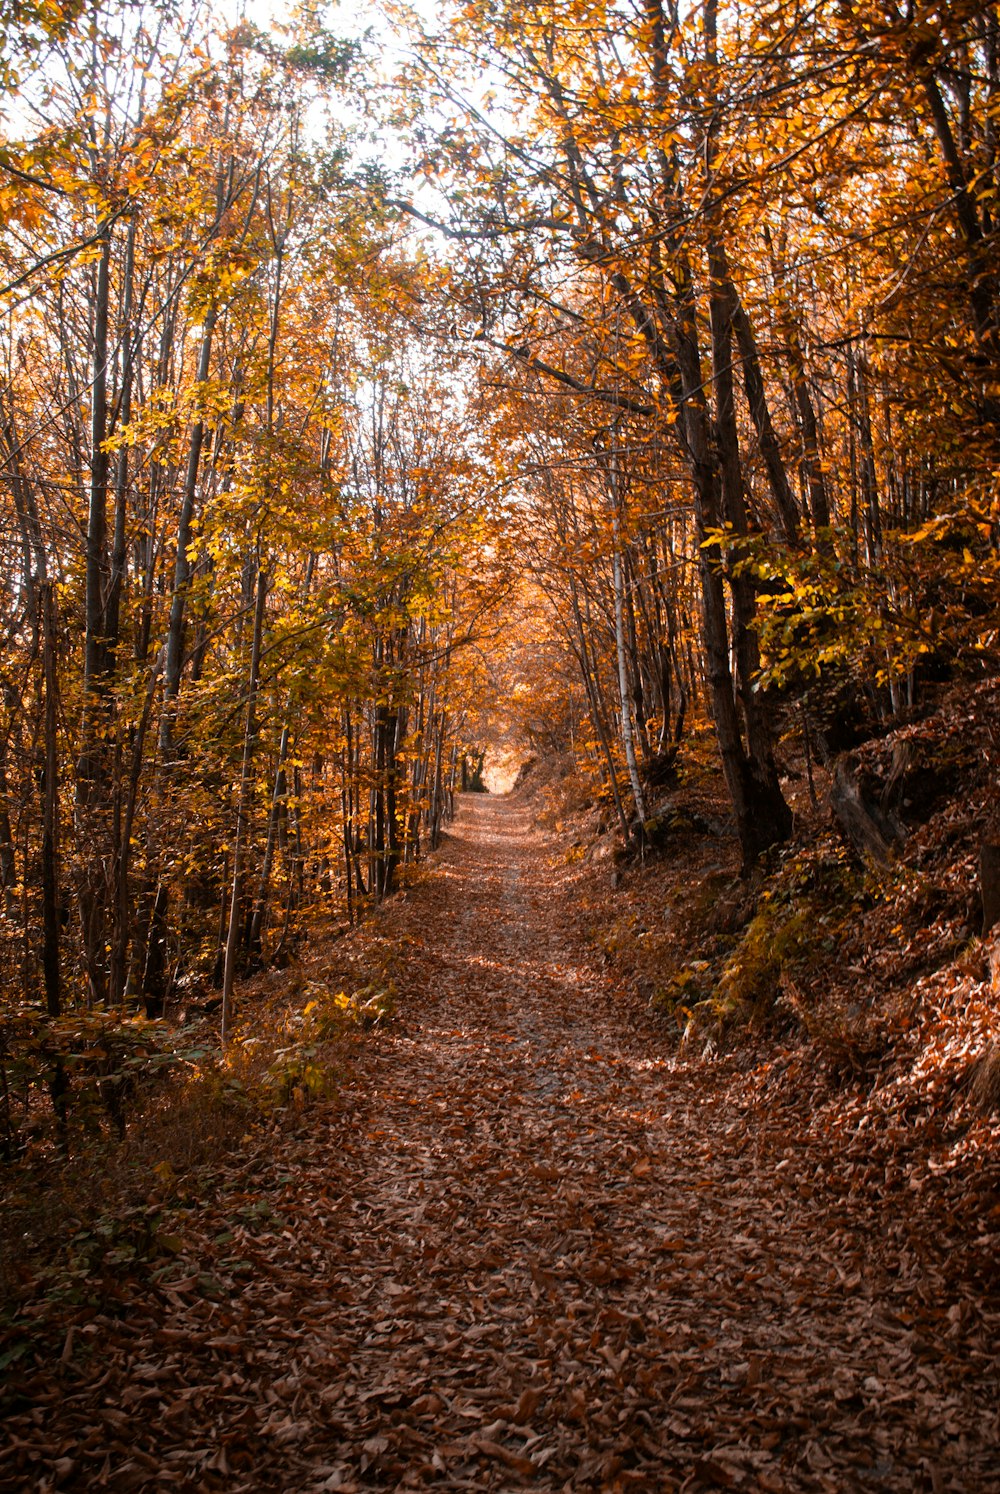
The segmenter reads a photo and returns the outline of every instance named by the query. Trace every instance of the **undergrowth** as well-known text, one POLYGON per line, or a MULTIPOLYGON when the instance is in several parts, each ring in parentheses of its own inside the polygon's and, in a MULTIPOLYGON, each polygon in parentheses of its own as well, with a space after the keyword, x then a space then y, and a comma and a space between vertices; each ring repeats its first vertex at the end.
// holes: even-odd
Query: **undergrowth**
POLYGON ((206 1021, 176 1028, 110 1012, 78 1013, 52 1024, 26 1012, 22 1031, 6 1030, 3 1056, 8 1097, 16 1103, 16 1123, 7 1131, 14 1139, 0 1168, 0 1292, 12 1301, 34 1290, 71 1292, 92 1273, 169 1253, 176 1233, 172 1217, 220 1175, 259 1128, 283 1124, 312 1103, 332 1097, 353 1047, 374 1027, 390 1019, 396 1008, 396 956, 389 942, 369 938, 365 965, 327 969, 325 958, 284 975, 270 1000, 262 991, 245 993, 233 1040, 224 1050, 206 1021), (52 1076, 61 1071, 66 1084, 62 1117, 51 1101, 52 1076))
MULTIPOLYGON (((750 878, 739 879, 735 843, 702 835, 673 835, 661 855, 608 874, 594 865, 590 938, 648 1002, 670 1039, 693 1055, 741 1050, 747 1063, 796 1050, 806 1070, 826 1082, 857 1081, 865 1090, 892 1084, 902 1093, 919 1091, 938 1108, 968 1103, 982 1114, 1000 1106, 996 1099, 1000 1027, 988 1016, 1000 979, 988 966, 978 868, 981 844, 1000 839, 995 763, 998 682, 956 689, 935 712, 855 749, 857 778, 869 803, 891 802, 901 831, 889 865, 869 861, 846 839, 827 799, 828 769, 812 763, 812 786, 790 758, 785 788, 795 813, 795 840, 771 854, 750 878)), ((698 783, 699 801, 681 771, 670 804, 675 815, 693 807, 711 824, 711 783, 698 783)))
POLYGON ((707 895, 694 903, 696 957, 683 959, 666 974, 652 998, 653 1008, 666 1018, 689 1045, 701 1041, 721 1042, 736 1029, 787 1026, 790 1020, 813 1026, 818 1037, 824 1024, 811 992, 814 980, 837 955, 846 930, 870 902, 873 895, 869 877, 852 864, 846 852, 828 837, 783 857, 771 874, 743 896, 743 909, 735 902, 726 916, 725 890, 708 881, 707 895))

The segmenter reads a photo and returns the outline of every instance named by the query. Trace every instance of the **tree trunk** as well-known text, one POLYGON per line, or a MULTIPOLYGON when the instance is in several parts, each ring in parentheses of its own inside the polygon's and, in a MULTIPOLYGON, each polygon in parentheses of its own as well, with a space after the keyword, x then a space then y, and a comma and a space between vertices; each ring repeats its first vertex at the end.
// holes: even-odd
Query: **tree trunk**
POLYGON ((611 503, 613 540, 612 557, 616 653, 623 742, 627 767, 638 824, 635 838, 641 844, 644 838, 644 826, 648 817, 634 746, 629 695, 624 616, 618 482, 617 453, 613 446, 609 457, 608 470, 609 495, 611 503))
MULTIPOLYGON (((746 751, 742 765, 744 816, 739 828, 745 863, 752 864, 767 846, 789 838, 793 818, 781 793, 773 752, 773 733, 767 699, 757 686, 760 661, 755 623, 756 599, 752 574, 742 568, 729 574, 732 609, 733 648, 736 660, 736 684, 746 732, 746 751)), ((726 272, 724 257, 710 248, 710 266, 713 273, 710 303, 713 379, 716 404, 716 447, 719 457, 723 511, 728 528, 737 536, 747 535, 748 529, 732 376, 732 319, 737 297, 726 272)))
POLYGON ((758 440, 758 446, 764 462, 782 537, 788 545, 795 546, 798 542, 799 516, 769 409, 757 345, 751 322, 739 297, 733 292, 733 325, 738 341, 747 402, 758 440))
POLYGON ((230 1037, 233 1018, 233 993, 239 940, 240 908, 243 880, 243 851, 248 834, 253 784, 253 763, 257 734, 257 697, 267 584, 267 577, 257 564, 256 592, 243 754, 238 799, 230 907, 223 974, 221 1037, 224 1044, 230 1037))
POLYGON ((270 880, 278 835, 279 821, 287 795, 287 783, 286 764, 290 741, 290 730, 287 723, 283 726, 280 740, 264 856, 262 863, 256 902, 252 916, 248 939, 248 951, 252 959, 262 956, 263 930, 267 914, 270 880))
POLYGON ((107 899, 108 828, 103 814, 107 780, 107 696, 109 681, 107 512, 109 460, 106 444, 108 433, 108 358, 110 299, 111 228, 106 223, 99 234, 100 254, 97 264, 93 325, 90 442, 90 494, 85 549, 85 608, 83 701, 80 743, 76 774, 76 831, 83 858, 76 872, 82 935, 91 1001, 103 1005, 107 997, 106 907, 107 899))
POLYGON ((58 712, 55 608, 52 583, 46 581, 40 585, 43 628, 44 731, 44 764, 42 830, 42 901, 43 919, 42 964, 47 1013, 51 1018, 61 1015, 62 1001, 59 949, 60 937, 58 855, 59 827, 58 770, 58 712))
MULTIPOLYGON (((200 466, 205 434, 205 422, 199 419, 195 423, 191 433, 180 512, 178 517, 173 586, 165 649, 164 696, 160 732, 160 750, 167 762, 174 754, 173 732, 174 718, 184 662, 185 615, 193 568, 189 556, 200 466)), ((201 384, 208 379, 211 367, 211 355, 217 314, 214 307, 207 312, 200 346, 197 377, 201 384)))

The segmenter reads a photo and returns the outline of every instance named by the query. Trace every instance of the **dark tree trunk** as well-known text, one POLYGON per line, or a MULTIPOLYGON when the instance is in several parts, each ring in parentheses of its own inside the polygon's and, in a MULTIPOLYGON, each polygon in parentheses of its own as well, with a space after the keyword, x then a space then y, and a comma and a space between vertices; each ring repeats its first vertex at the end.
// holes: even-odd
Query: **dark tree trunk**
POLYGON ((233 992, 238 951, 241 903, 243 884, 243 852, 248 838, 252 796, 255 752, 257 737, 257 700, 265 608, 268 580, 258 564, 244 741, 237 810, 236 834, 233 852, 233 874, 223 977, 221 1035, 223 1042, 229 1038, 233 1017, 233 992))

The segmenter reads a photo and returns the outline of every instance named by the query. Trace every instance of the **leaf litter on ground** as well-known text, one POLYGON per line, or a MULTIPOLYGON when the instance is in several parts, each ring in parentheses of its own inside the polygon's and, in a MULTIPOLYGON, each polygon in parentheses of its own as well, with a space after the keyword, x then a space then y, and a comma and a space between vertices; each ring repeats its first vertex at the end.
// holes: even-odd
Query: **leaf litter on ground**
POLYGON ((0 1446, 0 1487, 48 1489, 348 1490, 889 1490, 972 1491, 995 1489, 999 1453, 996 1282, 955 1271, 956 1231, 926 1229, 929 1192, 895 1176, 897 1161, 856 1129, 803 1125, 803 1113, 737 1059, 679 1059, 660 1025, 587 946, 574 893, 582 870, 564 865, 518 800, 469 797, 432 870, 382 915, 399 952, 397 1017, 357 1046, 336 1090, 246 1138, 213 1187, 177 1205, 153 1263, 123 1262, 59 1302, 26 1299, 21 1308, 0 1446))

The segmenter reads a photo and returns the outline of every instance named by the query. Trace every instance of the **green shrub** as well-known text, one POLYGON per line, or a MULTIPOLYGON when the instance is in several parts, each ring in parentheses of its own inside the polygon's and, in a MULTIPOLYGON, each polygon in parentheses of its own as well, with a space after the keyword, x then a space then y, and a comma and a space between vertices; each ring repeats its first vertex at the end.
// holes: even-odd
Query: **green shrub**
POLYGON ((733 953, 724 965, 714 998, 720 1010, 759 1019, 768 1014, 779 992, 782 972, 808 964, 812 952, 815 926, 815 911, 808 905, 798 910, 776 904, 769 899, 762 903, 733 953))

